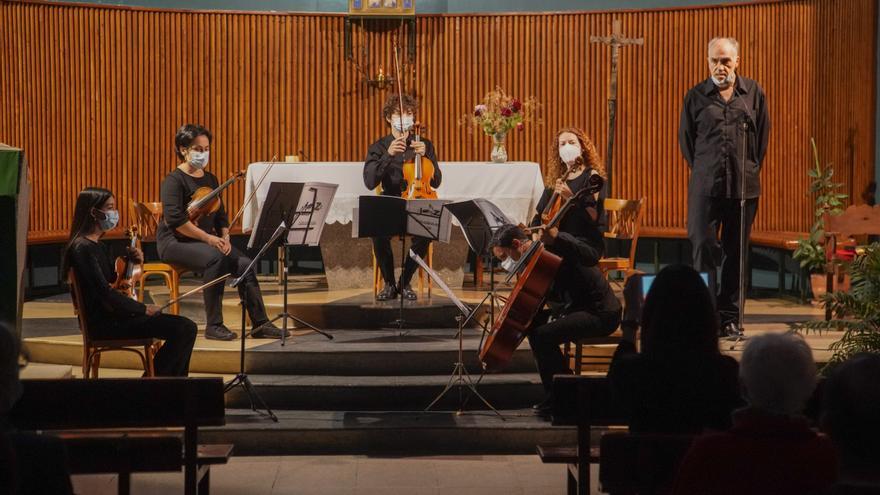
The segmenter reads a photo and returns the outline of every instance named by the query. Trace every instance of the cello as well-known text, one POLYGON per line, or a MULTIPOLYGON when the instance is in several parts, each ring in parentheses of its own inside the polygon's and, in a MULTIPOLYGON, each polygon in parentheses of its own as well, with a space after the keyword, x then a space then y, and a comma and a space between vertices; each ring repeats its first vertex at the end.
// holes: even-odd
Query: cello
MULTIPOLYGON (((499 371, 509 364, 516 349, 525 338, 538 311, 543 307, 546 296, 562 263, 562 258, 546 249, 541 241, 533 241, 517 263, 518 269, 512 273, 520 272, 519 279, 510 294, 508 300, 499 317, 494 323, 492 331, 486 338, 480 352, 480 360, 487 371, 499 371)), ((594 175, 589 178, 588 184, 570 197, 548 223, 534 229, 547 229, 555 227, 581 197, 601 191, 605 180, 599 175, 594 175)))
MULTIPOLYGON (((111 286, 115 290, 132 299, 137 300, 137 293, 135 288, 142 277, 143 269, 142 263, 136 262, 130 254, 126 256, 120 256, 116 258, 115 263, 116 279, 111 286)), ((136 248, 138 236, 138 230, 137 226, 133 225, 126 230, 126 236, 130 239, 130 243, 129 247, 132 251, 136 248)))

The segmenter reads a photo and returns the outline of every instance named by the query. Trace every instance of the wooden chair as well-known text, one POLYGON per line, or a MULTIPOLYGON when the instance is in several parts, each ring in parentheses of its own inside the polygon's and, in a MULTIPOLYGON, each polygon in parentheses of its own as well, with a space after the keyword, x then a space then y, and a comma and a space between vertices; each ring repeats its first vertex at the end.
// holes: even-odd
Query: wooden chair
POLYGON ((146 376, 155 377, 154 362, 154 357, 161 343, 158 339, 152 338, 117 339, 96 339, 91 336, 91 329, 83 310, 84 304, 75 273, 72 268, 68 273, 68 278, 70 285, 73 304, 83 339, 83 352, 82 369, 84 378, 98 378, 101 354, 110 351, 124 351, 136 353, 141 359, 146 376))
POLYGON ((603 492, 613 494, 660 494, 669 493, 679 466, 694 439, 694 435, 682 434, 637 434, 622 432, 613 432, 603 435, 600 441, 599 472, 599 484, 603 492))
POLYGON ((632 200, 608 198, 604 200, 604 208, 608 216, 608 230, 604 234, 605 238, 631 241, 629 258, 617 257, 610 257, 602 258, 599 262, 599 267, 606 275, 613 271, 624 271, 632 269, 635 265, 635 258, 642 218, 645 199, 644 197, 638 200, 632 200))
MULTIPOLYGON (((828 293, 834 292, 835 280, 842 281, 845 274, 843 259, 844 252, 839 248, 846 245, 854 250, 857 245, 866 243, 869 236, 880 235, 880 205, 874 206, 862 205, 848 207, 841 215, 834 216, 826 213, 824 217, 825 227, 825 244, 827 287, 828 293)), ((826 310, 825 319, 830 320, 832 316, 830 306, 826 310)))
POLYGON ((620 343, 621 337, 621 333, 619 329, 609 336, 601 337, 589 337, 578 340, 574 342, 566 342, 563 347, 563 353, 568 360, 573 361, 573 365, 572 369, 576 375, 581 375, 585 363, 589 366, 598 365, 606 367, 610 365, 611 359, 611 355, 607 353, 601 354, 584 354, 584 347, 597 346, 615 346, 620 343), (572 354, 572 347, 574 351, 572 354))
MULTIPOLYGON (((157 228, 162 216, 162 204, 157 202, 138 202, 130 199, 131 213, 140 234, 141 242, 155 242, 157 228)), ((190 271, 185 268, 161 262, 148 262, 144 262, 143 271, 138 292, 138 299, 142 302, 146 278, 153 276, 161 276, 169 290, 169 299, 176 299, 179 295, 179 282, 181 274, 190 271)), ((179 303, 173 303, 170 308, 170 314, 179 315, 179 303)))

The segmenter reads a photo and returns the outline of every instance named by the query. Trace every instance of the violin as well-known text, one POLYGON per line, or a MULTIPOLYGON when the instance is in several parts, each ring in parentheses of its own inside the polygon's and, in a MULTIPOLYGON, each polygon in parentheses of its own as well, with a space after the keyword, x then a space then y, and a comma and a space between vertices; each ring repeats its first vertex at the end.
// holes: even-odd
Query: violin
MULTIPOLYGON (((133 257, 130 252, 127 256, 120 256, 116 258, 115 263, 116 279, 111 286, 113 289, 132 299, 137 300, 138 298, 136 288, 140 281, 143 274, 143 265, 133 259, 133 257)), ((129 250, 132 251, 137 247, 138 233, 137 226, 133 225, 126 230, 126 235, 130 240, 129 250)))
POLYGON ((239 171, 231 176, 227 181, 215 188, 203 187, 198 188, 193 194, 187 208, 187 212, 189 220, 194 223, 203 216, 209 215, 218 211, 221 204, 220 193, 228 187, 236 180, 244 176, 245 171, 239 171))
MULTIPOLYGON (((405 161, 403 165, 403 174, 408 188, 402 192, 402 196, 407 199, 437 199, 437 192, 432 188, 431 183, 434 173, 434 167, 431 160, 424 160, 421 155, 415 154, 412 160, 405 161)), ((421 134, 425 132, 426 127, 416 121, 411 131, 413 134, 413 142, 421 142, 421 134)))
MULTIPOLYGON (((546 249, 541 241, 533 241, 527 251, 517 263, 520 275, 499 317, 494 323, 492 331, 486 338, 480 352, 480 360, 487 371, 499 371, 509 364, 516 349, 526 337, 535 316, 543 306, 548 292, 562 263, 562 258, 546 249)), ((555 227, 580 197, 600 191, 604 184, 604 179, 597 174, 590 177, 587 185, 570 197, 551 220, 540 228, 549 229, 555 227)))
MULTIPOLYGON (((554 189, 554 190, 545 207, 541 214, 541 220, 542 224, 546 224, 557 214, 561 207, 563 202, 560 194, 554 189)), ((573 167, 566 172, 560 180, 564 182, 580 168, 575 168, 573 167)))

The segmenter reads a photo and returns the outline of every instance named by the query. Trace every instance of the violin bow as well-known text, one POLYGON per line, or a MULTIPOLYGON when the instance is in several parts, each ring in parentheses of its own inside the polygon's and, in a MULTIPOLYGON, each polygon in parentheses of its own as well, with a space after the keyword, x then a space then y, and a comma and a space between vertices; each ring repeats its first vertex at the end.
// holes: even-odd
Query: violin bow
POLYGON ((183 294, 176 298, 169 301, 164 305, 160 307, 159 312, 160 312, 172 305, 189 296, 214 285, 225 280, 231 276, 231 273, 228 273, 213 280, 187 292, 183 294))
POLYGON ((245 200, 242 206, 236 214, 236 215, 230 223, 229 227, 230 231, 232 227, 241 217, 245 209, 251 200, 255 197, 256 193, 264 180, 277 161, 277 154, 271 158, 269 165, 264 172, 251 192, 245 200))

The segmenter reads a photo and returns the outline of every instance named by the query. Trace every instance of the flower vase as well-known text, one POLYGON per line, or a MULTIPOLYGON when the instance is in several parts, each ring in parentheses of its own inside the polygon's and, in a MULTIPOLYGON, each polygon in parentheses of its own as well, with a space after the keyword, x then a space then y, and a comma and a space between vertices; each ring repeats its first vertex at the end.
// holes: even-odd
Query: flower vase
POLYGON ((506 133, 497 133, 492 135, 493 141, 493 145, 491 153, 491 161, 495 163, 503 163, 507 162, 508 156, 505 145, 506 133))

